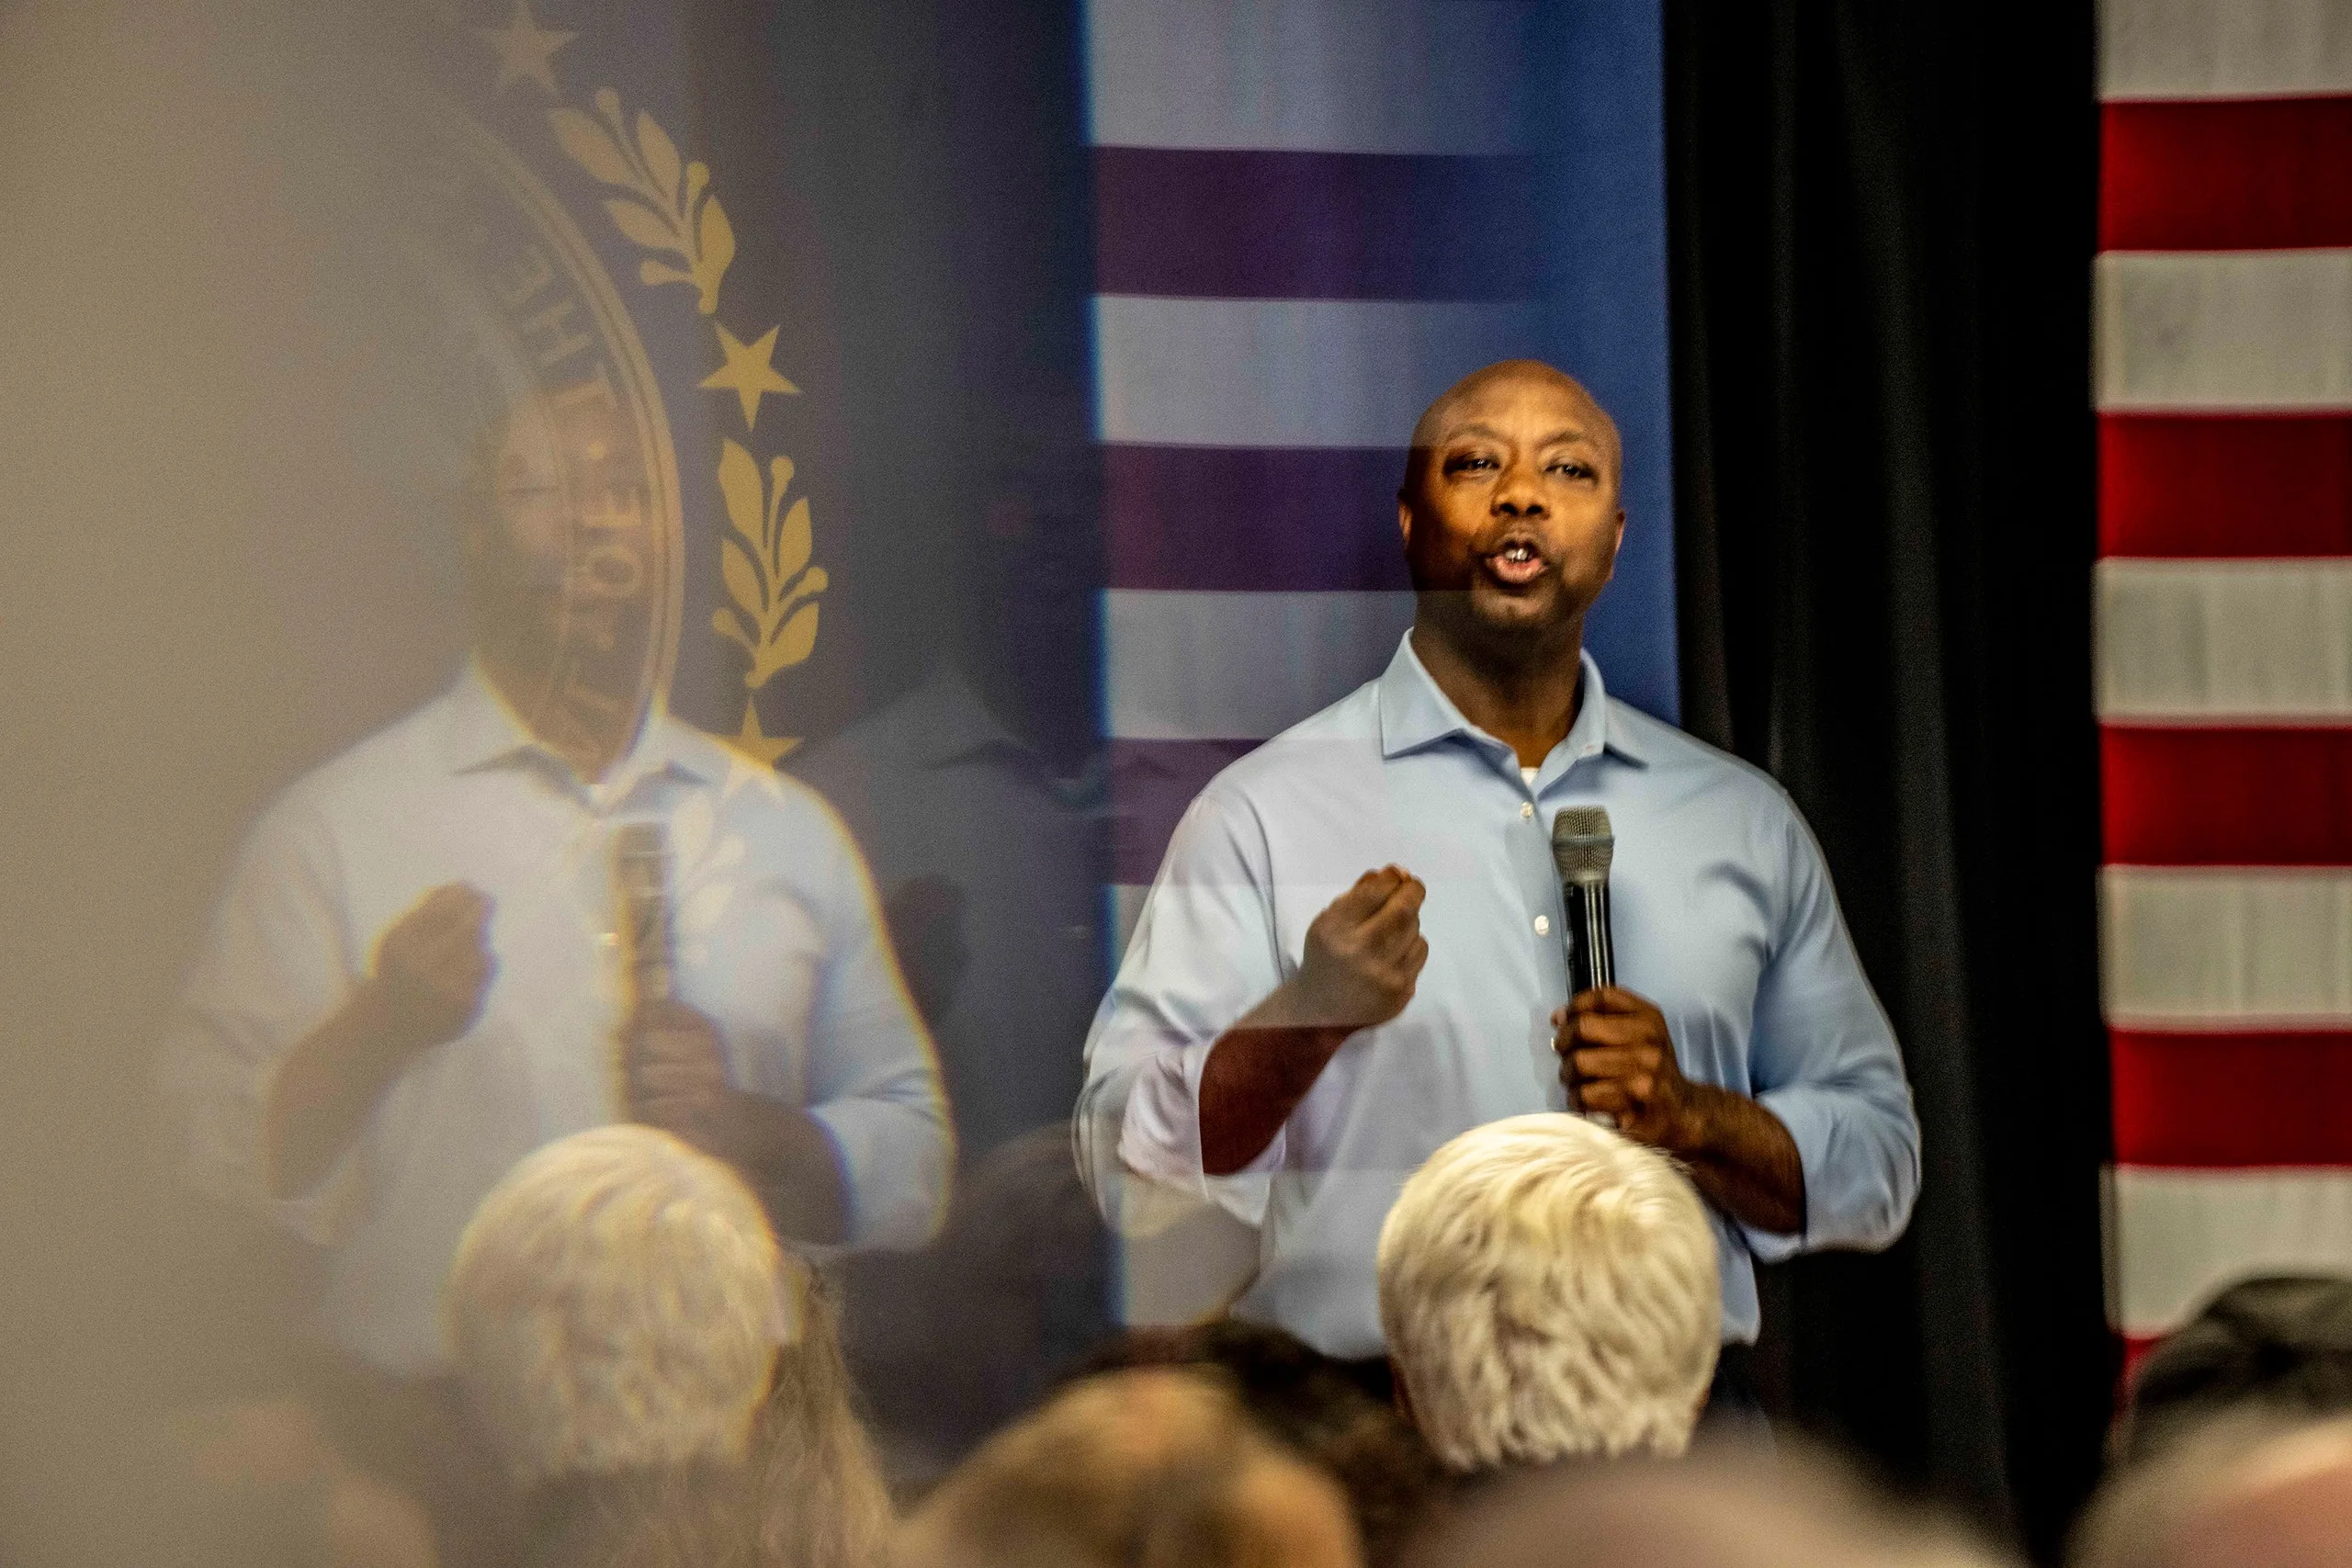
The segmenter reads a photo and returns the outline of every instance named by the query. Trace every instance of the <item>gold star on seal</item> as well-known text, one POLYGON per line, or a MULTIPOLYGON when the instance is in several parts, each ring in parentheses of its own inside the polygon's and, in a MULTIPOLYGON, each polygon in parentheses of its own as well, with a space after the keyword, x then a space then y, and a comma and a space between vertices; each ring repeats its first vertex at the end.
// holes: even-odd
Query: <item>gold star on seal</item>
POLYGON ((763 732, 755 703, 747 697, 741 727, 737 735, 718 737, 730 751, 728 775, 722 788, 722 798, 729 798, 746 783, 763 783, 773 787, 775 769, 782 757, 798 746, 798 738, 769 737, 763 732))
POLYGON ((555 52, 578 36, 573 32, 541 28, 530 12, 528 0, 516 0, 512 18, 503 29, 476 28, 499 56, 499 74, 493 91, 503 93, 511 83, 526 78, 536 83, 551 97, 560 96, 550 62, 555 52))
POLYGON ((759 400, 767 393, 797 395, 799 389, 773 367, 772 357, 780 329, 773 326, 755 342, 747 345, 736 338, 724 325, 714 322, 725 361, 722 367, 698 385, 704 389, 730 390, 739 395, 748 429, 754 426, 759 400))

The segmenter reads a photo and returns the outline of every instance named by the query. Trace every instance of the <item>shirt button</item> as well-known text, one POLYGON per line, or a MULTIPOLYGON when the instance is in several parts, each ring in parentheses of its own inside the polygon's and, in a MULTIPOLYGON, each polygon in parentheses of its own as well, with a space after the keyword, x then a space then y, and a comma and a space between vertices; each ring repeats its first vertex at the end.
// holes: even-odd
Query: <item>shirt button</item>
POLYGON ((1532 819, 1534 815, 1534 806, 1531 803, 1522 803, 1520 814, 1522 819, 1532 819))
POLYGON ((1538 914, 1533 920, 1533 930, 1540 936, 1548 934, 1552 926, 1547 916, 1538 914))

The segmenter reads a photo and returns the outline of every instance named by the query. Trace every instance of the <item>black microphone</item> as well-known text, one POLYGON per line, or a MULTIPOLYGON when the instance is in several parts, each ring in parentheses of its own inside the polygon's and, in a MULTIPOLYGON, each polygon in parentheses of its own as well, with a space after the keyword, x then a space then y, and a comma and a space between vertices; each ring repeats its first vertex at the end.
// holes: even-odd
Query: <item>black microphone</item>
POLYGON ((1553 824, 1552 851, 1561 884, 1566 922, 1563 934, 1569 971, 1571 998, 1591 988, 1614 986, 1614 974, 1608 881, 1613 852, 1613 835, 1606 809, 1599 807, 1571 807, 1557 812, 1553 824))

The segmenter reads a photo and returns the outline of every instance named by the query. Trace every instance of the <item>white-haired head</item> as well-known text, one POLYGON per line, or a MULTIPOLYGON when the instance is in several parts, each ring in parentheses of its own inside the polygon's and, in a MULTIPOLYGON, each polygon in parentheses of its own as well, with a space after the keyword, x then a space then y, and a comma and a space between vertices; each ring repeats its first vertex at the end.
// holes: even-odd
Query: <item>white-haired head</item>
POLYGON ((769 1388, 780 1347, 794 1342, 807 1321, 806 1268, 780 1250, 759 1202, 729 1167, 668 1134, 642 1125, 612 1125, 566 1137, 521 1160, 481 1202, 460 1241, 447 1292, 447 1324, 453 1356, 469 1400, 522 1483, 707 1461, 741 1462, 769 1388))
POLYGON ((1715 1243, 1702 1202, 1683 1174, 1663 1156, 1577 1116, 1539 1112, 1480 1126, 1448 1142, 1407 1182, 1380 1235, 1377 1265, 1383 1329, 1423 1435, 1444 1465, 1463 1472, 1580 1457, 1673 1456, 1685 1449, 1718 1358, 1721 1312, 1715 1243))

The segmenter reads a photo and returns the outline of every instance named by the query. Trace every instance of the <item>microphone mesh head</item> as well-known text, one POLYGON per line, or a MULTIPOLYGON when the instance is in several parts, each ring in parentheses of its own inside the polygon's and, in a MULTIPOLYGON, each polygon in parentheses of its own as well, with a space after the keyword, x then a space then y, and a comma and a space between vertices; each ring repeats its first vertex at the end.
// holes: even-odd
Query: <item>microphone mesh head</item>
POLYGON ((1599 807, 1571 807, 1557 812, 1553 824, 1552 849, 1558 874, 1564 881, 1585 883, 1607 880, 1613 853, 1613 835, 1606 809, 1599 807))

